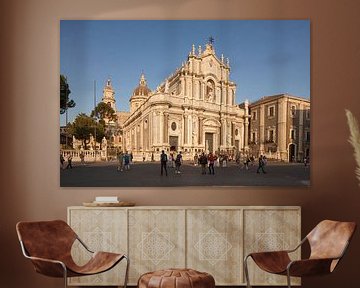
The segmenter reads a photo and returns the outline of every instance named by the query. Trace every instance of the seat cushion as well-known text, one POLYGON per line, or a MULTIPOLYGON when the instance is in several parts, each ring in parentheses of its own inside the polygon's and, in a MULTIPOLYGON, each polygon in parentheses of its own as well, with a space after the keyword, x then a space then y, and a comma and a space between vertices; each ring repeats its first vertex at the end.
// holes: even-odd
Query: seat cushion
POLYGON ((143 274, 139 279, 138 284, 138 288, 189 288, 187 287, 196 288, 211 288, 215 287, 215 281, 212 275, 204 272, 200 272, 192 269, 167 269, 147 273, 143 274))

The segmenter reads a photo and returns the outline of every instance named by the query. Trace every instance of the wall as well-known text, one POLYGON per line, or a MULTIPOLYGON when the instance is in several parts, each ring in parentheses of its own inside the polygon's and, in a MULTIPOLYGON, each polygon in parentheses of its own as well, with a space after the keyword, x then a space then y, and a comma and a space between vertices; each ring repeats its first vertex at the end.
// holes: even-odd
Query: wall
MULTIPOLYGON (((60 218, 65 219, 67 206, 80 204, 91 199, 96 195, 116 194, 125 200, 135 201, 139 205, 302 205, 303 234, 310 230, 314 224, 323 219, 355 220, 360 224, 360 189, 354 175, 355 163, 351 146, 347 141, 348 133, 344 109, 349 107, 360 120, 359 92, 360 88, 360 38, 358 32, 360 26, 359 1, 311 0, 297 0, 287 1, 273 0, 231 1, 200 0, 188 1, 139 1, 129 0, 103 1, 5 0, 0 3, 0 35, 1 103, 0 108, 1 126, 1 168, 0 191, 2 214, 0 225, 1 273, 0 279, 1 287, 62 287, 62 281, 34 274, 31 265, 22 258, 15 232, 15 223, 20 220, 31 220, 60 218), (240 188, 158 189, 103 189, 95 188, 59 189, 58 136, 59 115, 58 110, 59 40, 59 19, 140 19, 200 19, 311 19, 311 67, 312 131, 311 188, 240 188)), ((325 287, 357 287, 358 259, 360 255, 360 236, 358 231, 348 252, 335 274, 322 278, 311 278, 303 280, 303 288, 325 287)))

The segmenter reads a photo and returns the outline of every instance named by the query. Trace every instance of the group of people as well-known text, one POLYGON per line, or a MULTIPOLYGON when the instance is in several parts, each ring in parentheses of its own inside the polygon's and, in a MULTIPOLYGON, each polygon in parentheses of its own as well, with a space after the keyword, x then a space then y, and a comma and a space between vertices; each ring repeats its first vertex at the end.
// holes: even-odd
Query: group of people
POLYGON ((202 174, 205 175, 206 173, 206 166, 208 166, 209 174, 215 174, 215 168, 214 170, 215 161, 219 158, 211 152, 207 155, 203 152, 202 153, 198 159, 198 162, 201 166, 202 174))
POLYGON ((61 169, 71 169, 73 168, 72 163, 72 154, 70 153, 68 153, 67 158, 67 163, 68 163, 65 168, 65 159, 63 154, 61 152, 60 154, 60 161, 61 169))
POLYGON ((132 153, 128 153, 127 150, 124 154, 122 151, 118 151, 117 154, 118 165, 117 170, 118 171, 130 170, 130 166, 133 160, 133 156, 132 153))
MULTIPOLYGON (((182 156, 182 152, 180 151, 175 157, 173 152, 172 154, 171 152, 170 157, 171 165, 175 164, 175 174, 179 174, 181 173, 180 168, 183 162, 182 156)), ((163 149, 160 156, 161 170, 161 174, 162 176, 165 170, 165 175, 168 176, 167 168, 168 164, 168 159, 167 155, 163 149)))

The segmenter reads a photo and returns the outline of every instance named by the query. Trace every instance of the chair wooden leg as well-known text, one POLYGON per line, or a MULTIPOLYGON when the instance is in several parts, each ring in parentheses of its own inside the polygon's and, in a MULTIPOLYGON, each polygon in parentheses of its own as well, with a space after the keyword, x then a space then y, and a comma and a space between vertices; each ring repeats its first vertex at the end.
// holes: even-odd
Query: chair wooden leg
POLYGON ((244 259, 244 270, 245 276, 247 287, 247 288, 251 288, 249 277, 247 262, 247 260, 250 255, 247 255, 244 259))

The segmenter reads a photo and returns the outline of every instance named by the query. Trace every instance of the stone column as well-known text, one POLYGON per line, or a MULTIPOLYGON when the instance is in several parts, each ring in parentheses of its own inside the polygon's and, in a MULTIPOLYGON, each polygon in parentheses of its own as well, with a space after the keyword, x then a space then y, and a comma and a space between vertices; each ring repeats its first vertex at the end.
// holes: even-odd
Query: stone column
POLYGON ((299 112, 298 110, 299 116, 299 127, 298 145, 297 154, 298 154, 296 158, 300 159, 301 161, 304 156, 303 145, 304 125, 304 115, 305 111, 304 108, 303 103, 300 103, 299 108, 299 112))
POLYGON ((277 142, 277 151, 280 159, 283 160, 287 160, 287 129, 286 122, 288 115, 287 110, 287 106, 288 102, 286 98, 283 98, 279 100, 278 109, 278 121, 277 142))
POLYGON ((184 135, 184 144, 188 144, 188 115, 185 114, 184 117, 184 133, 183 131, 184 135))
POLYGON ((169 140, 168 133, 168 122, 169 114, 165 112, 164 115, 164 130, 163 128, 164 134, 163 139, 165 144, 168 144, 169 140))
POLYGON ((161 110, 158 121, 159 125, 158 124, 159 130, 158 130, 159 132, 158 134, 159 138, 159 143, 162 147, 163 146, 164 138, 163 140, 164 132, 164 112, 162 111, 161 110))
POLYGON ((200 99, 203 100, 205 99, 204 95, 205 97, 205 85, 202 81, 201 83, 200 86, 201 84, 200 99))
POLYGON ((198 143, 199 145, 203 144, 203 117, 199 117, 198 133, 198 143))

